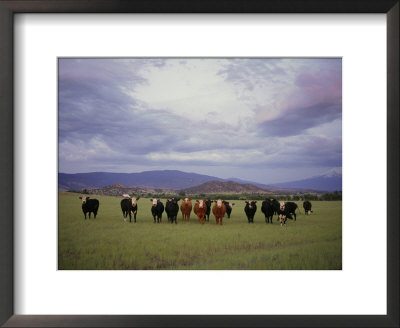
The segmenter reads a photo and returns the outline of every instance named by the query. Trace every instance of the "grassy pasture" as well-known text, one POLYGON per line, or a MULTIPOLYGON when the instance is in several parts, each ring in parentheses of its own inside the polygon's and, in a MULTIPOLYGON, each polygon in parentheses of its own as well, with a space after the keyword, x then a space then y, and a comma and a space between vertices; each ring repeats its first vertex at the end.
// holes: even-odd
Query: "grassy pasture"
POLYGON ((253 224, 248 224, 244 211, 244 201, 236 201, 230 219, 224 218, 224 226, 217 226, 211 213, 209 223, 200 226, 192 210, 191 222, 182 222, 182 217, 180 212, 177 225, 168 223, 164 211, 162 224, 154 224, 150 209, 151 205, 149 199, 140 199, 138 203, 137 223, 124 222, 120 206, 121 197, 94 196, 101 202, 97 219, 84 219, 78 194, 59 192, 58 236, 58 268, 66 270, 103 270, 144 270, 177 269, 242 270, 250 269, 269 270, 340 270, 342 266, 342 201, 312 201, 314 214, 306 216, 302 207, 302 202, 298 202, 301 213, 297 215, 297 222, 289 220, 286 227, 281 227, 274 216, 274 224, 266 224, 261 209, 261 201, 257 202, 257 212, 253 224))

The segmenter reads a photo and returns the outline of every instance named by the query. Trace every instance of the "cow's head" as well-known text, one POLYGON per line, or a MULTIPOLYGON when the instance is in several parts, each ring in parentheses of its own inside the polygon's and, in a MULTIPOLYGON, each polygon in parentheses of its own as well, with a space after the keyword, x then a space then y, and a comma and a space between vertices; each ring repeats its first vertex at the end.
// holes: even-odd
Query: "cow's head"
POLYGON ((137 204, 137 200, 141 197, 135 198, 137 197, 132 197, 131 200, 132 206, 136 206, 137 204))
POLYGON ((248 205, 251 210, 256 203, 256 201, 255 201, 249 200, 251 201, 245 201, 246 205, 247 203, 248 205))
POLYGON ((220 199, 219 199, 214 202, 218 205, 216 206, 220 208, 222 205, 224 201, 220 199))
POLYGON ((150 199, 151 203, 152 201, 152 205, 154 208, 157 204, 157 200, 155 197, 154 199, 150 199))
POLYGON ((204 208, 202 207, 206 206, 205 203, 206 202, 202 199, 198 200, 195 202, 199 204, 199 208, 204 208))
POLYGON ((280 203, 279 201, 280 206, 280 210, 283 211, 285 210, 285 202, 281 201, 280 203))
POLYGON ((166 201, 174 204, 178 204, 176 203, 181 199, 179 198, 170 198, 172 199, 169 199, 166 201))
POLYGON ((83 196, 78 198, 82 200, 82 204, 85 204, 86 202, 89 198, 88 196, 83 196))

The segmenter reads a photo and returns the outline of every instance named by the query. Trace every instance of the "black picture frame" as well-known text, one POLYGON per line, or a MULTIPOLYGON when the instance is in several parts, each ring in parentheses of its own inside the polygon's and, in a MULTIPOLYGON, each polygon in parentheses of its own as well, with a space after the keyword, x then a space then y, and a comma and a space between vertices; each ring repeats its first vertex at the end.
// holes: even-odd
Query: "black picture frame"
MULTIPOLYGON (((192 327, 203 326, 262 327, 399 327, 399 213, 398 209, 399 189, 399 30, 399 0, 226 0, 91 0, 87 1, 61 0, 40 0, 36 1, 0 0, 0 185, 0 201, 1 207, 0 228, 0 324, 6 327, 145 327, 161 326, 192 327), (387 17, 387 315, 295 315, 291 316, 271 315, 244 316, 204 315, 152 315, 112 316, 104 315, 14 315, 13 278, 13 206, 14 202, 13 191, 14 172, 13 115, 13 16, 17 13, 385 13, 387 17)), ((368 207, 369 215, 381 215, 378 208, 368 207)))

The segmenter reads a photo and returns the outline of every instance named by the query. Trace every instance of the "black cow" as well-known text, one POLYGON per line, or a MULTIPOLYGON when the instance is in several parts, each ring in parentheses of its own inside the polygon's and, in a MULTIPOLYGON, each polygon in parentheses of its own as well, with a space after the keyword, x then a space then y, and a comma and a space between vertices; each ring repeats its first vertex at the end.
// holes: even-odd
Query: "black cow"
POLYGON ((279 201, 278 201, 275 199, 271 199, 271 202, 274 209, 274 214, 278 214, 276 213, 278 212, 280 208, 280 204, 279 201))
POLYGON ((304 201, 303 203, 303 207, 305 211, 305 214, 310 215, 312 215, 310 214, 314 211, 311 210, 312 206, 311 202, 309 201, 304 201))
POLYGON ((171 198, 173 199, 168 199, 166 202, 165 210, 167 214, 168 220, 168 222, 174 223, 174 220, 177 225, 177 215, 179 211, 179 207, 178 202, 180 199, 181 198, 171 198))
POLYGON ((78 198, 82 200, 82 210, 84 214, 85 219, 86 221, 86 214, 89 213, 89 220, 91 215, 92 211, 94 214, 94 218, 96 218, 99 206, 99 201, 96 199, 90 199, 90 197, 84 196, 78 198))
POLYGON ((134 221, 136 224, 136 217, 138 208, 137 204, 137 200, 141 199, 140 198, 140 196, 136 198, 135 197, 131 198, 125 198, 121 200, 121 209, 123 213, 124 221, 127 221, 127 217, 129 214, 129 221, 131 224, 131 216, 133 213, 134 217, 134 221))
POLYGON ((155 199, 150 199, 151 202, 152 200, 152 206, 151 211, 154 219, 154 223, 160 223, 162 220, 162 214, 164 211, 164 207, 163 203, 159 200, 155 199))
POLYGON ((248 219, 248 223, 254 223, 254 216, 256 212, 257 208, 256 201, 245 201, 246 204, 244 210, 248 219))
POLYGON ((298 207, 296 203, 292 202, 286 202, 285 205, 285 211, 290 214, 293 214, 294 218, 295 222, 296 220, 296 214, 295 212, 298 207))
POLYGON ((226 209, 227 218, 230 219, 230 217, 232 210, 233 205, 235 205, 235 203, 227 202, 229 201, 224 201, 224 202, 226 209))
POLYGON ((209 199, 205 201, 207 209, 206 210, 205 217, 205 221, 209 221, 209 218, 211 209, 211 205, 213 201, 209 199))
POLYGON ((262 202, 262 204, 261 211, 264 213, 265 217, 265 221, 266 223, 270 223, 272 224, 274 212, 274 207, 272 201, 269 199, 267 199, 262 202))

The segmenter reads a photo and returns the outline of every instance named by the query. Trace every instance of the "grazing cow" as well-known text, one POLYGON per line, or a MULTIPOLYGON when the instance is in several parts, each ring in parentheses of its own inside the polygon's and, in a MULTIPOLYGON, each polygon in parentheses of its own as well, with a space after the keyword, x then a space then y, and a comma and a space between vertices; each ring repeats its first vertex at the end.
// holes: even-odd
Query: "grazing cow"
POLYGON ((182 217, 183 221, 188 220, 186 221, 190 221, 190 215, 192 208, 192 204, 191 202, 192 198, 184 198, 182 201, 180 208, 182 212, 182 217))
POLYGON ((312 215, 310 214, 314 211, 311 210, 312 206, 311 202, 309 201, 304 201, 303 203, 303 207, 305 211, 305 214, 310 215, 312 215))
POLYGON ((223 218, 225 214, 226 210, 226 207, 223 200, 220 199, 215 201, 215 205, 213 206, 212 211, 214 215, 216 220, 216 224, 218 225, 218 224, 222 225, 223 223, 223 218))
POLYGON ((272 201, 269 199, 267 199, 262 202, 262 204, 261 211, 264 213, 265 217, 265 222, 268 223, 273 223, 274 207, 272 201))
POLYGON ((165 210, 167 214, 168 220, 168 222, 173 223, 175 220, 175 224, 177 224, 177 215, 179 211, 178 201, 181 200, 178 198, 171 198, 173 199, 168 199, 166 203, 165 210))
POLYGON ((130 196, 126 197, 126 195, 123 195, 124 199, 121 200, 121 209, 123 214, 123 218, 125 222, 127 221, 127 217, 129 214, 129 221, 131 224, 131 219, 132 213, 134 216, 134 221, 136 224, 136 216, 138 208, 137 206, 137 202, 140 198, 140 196, 136 198, 136 197, 131 198, 130 196))
POLYGON ((245 201, 246 204, 244 210, 248 219, 248 223, 254 223, 254 216, 256 212, 257 208, 256 201, 245 201))
POLYGON ((199 223, 204 224, 204 220, 207 208, 206 201, 202 199, 198 200, 196 200, 196 202, 194 206, 194 213, 197 215, 199 223))
POLYGON ((236 204, 234 203, 233 203, 225 201, 224 203, 226 208, 226 210, 227 218, 230 219, 230 215, 232 211, 232 207, 236 204))
POLYGON ((212 200, 209 199, 205 201, 207 209, 206 207, 206 211, 205 216, 205 221, 209 221, 209 219, 211 208, 212 200))
POLYGON ((162 214, 164 211, 164 206, 162 202, 161 201, 154 198, 149 200, 152 202, 152 206, 151 211, 154 219, 154 223, 160 223, 162 220, 162 214))
POLYGON ((96 199, 88 199, 91 198, 87 196, 83 196, 78 198, 82 200, 82 210, 84 214, 85 219, 86 221, 86 214, 89 213, 89 220, 92 212, 94 213, 94 218, 96 218, 99 206, 99 201, 96 199))

